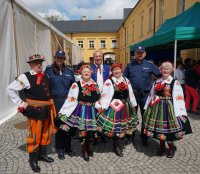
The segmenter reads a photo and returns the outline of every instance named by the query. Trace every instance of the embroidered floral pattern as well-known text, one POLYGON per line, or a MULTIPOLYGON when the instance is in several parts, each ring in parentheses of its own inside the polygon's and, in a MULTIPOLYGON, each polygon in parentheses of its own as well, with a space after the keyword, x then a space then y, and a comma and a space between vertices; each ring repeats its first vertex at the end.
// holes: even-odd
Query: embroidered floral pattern
POLYGON ((73 89, 77 88, 77 84, 75 83, 74 83, 71 88, 73 89))
POLYGON ((104 84, 107 86, 111 86, 111 83, 108 82, 104 84))
POLYGON ((181 95, 178 95, 176 98, 176 100, 183 100, 185 98, 181 95))
POLYGON ((26 86, 25 85, 22 81, 17 78, 15 80, 19 82, 22 87, 26 86))
POLYGON ((122 82, 115 85, 117 89, 118 90, 125 90, 129 87, 128 86, 125 82, 122 82))
POLYGON ((159 82, 155 85, 155 90, 159 91, 163 89, 165 85, 165 83, 159 82))
POLYGON ((90 85, 86 84, 85 84, 82 89, 82 90, 84 96, 88 95, 86 96, 91 96, 91 92, 94 91, 96 91, 98 95, 99 93, 100 95, 100 91, 97 85, 93 84, 90 85))

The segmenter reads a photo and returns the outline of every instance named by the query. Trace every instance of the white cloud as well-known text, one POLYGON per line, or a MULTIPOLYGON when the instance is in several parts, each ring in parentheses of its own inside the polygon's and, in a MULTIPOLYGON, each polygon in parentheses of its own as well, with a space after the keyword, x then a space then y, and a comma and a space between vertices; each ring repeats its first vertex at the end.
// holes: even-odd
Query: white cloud
POLYGON ((37 12, 40 16, 45 17, 46 15, 51 16, 58 16, 62 19, 65 20, 69 20, 69 18, 66 14, 62 13, 59 11, 55 9, 48 9, 48 11, 46 13, 37 11, 37 12))
POLYGON ((101 16, 103 20, 104 19, 118 19, 123 17, 123 8, 133 8, 136 3, 139 0, 87 0, 21 0, 26 4, 33 10, 39 13, 40 15, 45 16, 45 14, 50 15, 59 15, 63 16, 64 19, 68 20, 68 19, 72 20, 75 16, 77 20, 77 16, 81 18, 81 16, 85 16, 89 19, 95 19, 99 16, 101 16))

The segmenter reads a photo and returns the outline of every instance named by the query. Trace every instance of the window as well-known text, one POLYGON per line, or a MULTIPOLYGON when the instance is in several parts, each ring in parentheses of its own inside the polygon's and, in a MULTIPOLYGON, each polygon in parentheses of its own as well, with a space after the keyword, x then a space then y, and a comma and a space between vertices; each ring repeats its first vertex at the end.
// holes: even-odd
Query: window
POLYGON ((129 30, 127 28, 126 33, 126 44, 130 43, 129 42, 129 30))
POLYGON ((112 48, 117 48, 117 41, 116 40, 112 40, 112 48))
POLYGON ((135 27, 133 23, 132 28, 132 41, 134 41, 134 37, 135 27))
POLYGON ((94 47, 94 40, 89 40, 89 49, 93 49, 94 47))
POLYGON ((177 0, 177 15, 183 12, 184 12, 185 8, 185 0, 177 0))
POLYGON ((83 49, 83 41, 81 40, 78 41, 78 46, 83 49))
POLYGON ((149 8, 149 31, 153 29, 153 8, 151 8, 153 7, 149 8))
POLYGON ((164 0, 160 0, 159 3, 159 24, 163 24, 164 18, 164 0))
POLYGON ((143 28, 144 18, 145 17, 141 16, 141 33, 140 33, 142 37, 144 33, 143 28))
POLYGON ((106 41, 105 40, 101 40, 100 42, 101 46, 101 48, 106 48, 106 41))

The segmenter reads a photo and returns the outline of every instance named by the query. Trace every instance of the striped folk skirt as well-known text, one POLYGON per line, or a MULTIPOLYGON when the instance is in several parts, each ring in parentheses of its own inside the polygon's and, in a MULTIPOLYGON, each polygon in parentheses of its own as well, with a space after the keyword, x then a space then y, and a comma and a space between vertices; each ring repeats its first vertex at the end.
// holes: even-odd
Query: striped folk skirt
POLYGON ((110 137, 117 136, 121 137, 121 138, 127 134, 131 135, 135 130, 139 122, 138 121, 138 117, 134 110, 133 110, 129 101, 125 101, 124 104, 124 105, 119 111, 115 111, 112 107, 109 106, 107 110, 104 111, 97 116, 97 120, 98 130, 103 132, 106 136, 110 137))
POLYGON ((163 99, 159 101, 159 102, 152 106, 149 105, 144 114, 144 128, 145 126, 144 132, 148 137, 152 137, 157 139, 159 140, 172 141, 182 139, 184 134, 188 134, 192 132, 188 118, 185 116, 176 117, 174 113, 174 110, 172 100, 163 100, 163 99))
POLYGON ((64 116, 66 115, 59 115, 59 118, 67 125, 62 125, 61 128, 62 129, 67 131, 70 127, 75 127, 82 131, 96 131, 97 127, 96 122, 96 112, 97 114, 95 107, 93 105, 89 105, 81 104, 79 103, 76 108, 73 112, 71 116, 69 117, 64 116))

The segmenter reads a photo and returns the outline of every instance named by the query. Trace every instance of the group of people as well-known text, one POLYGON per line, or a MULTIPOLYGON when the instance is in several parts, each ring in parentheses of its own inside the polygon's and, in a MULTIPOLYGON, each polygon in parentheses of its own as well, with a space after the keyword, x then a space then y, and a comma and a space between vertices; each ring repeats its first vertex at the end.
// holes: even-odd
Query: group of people
POLYGON ((42 62, 46 59, 42 56, 37 54, 29 57, 28 62, 32 70, 17 77, 7 88, 7 93, 13 102, 18 105, 18 110, 27 117, 29 124, 27 142, 27 147, 29 155, 29 162, 31 167, 34 172, 40 172, 40 168, 38 165, 38 159, 49 163, 55 161, 46 154, 47 146, 51 141, 52 133, 56 132, 55 142, 59 160, 65 159, 65 153, 71 156, 73 153, 71 146, 71 138, 74 127, 78 130, 80 139, 83 157, 84 161, 89 161, 90 157, 94 156, 91 146, 91 140, 95 138, 98 131, 103 138, 104 136, 113 140, 113 151, 118 157, 123 157, 123 151, 119 142, 121 138, 126 138, 128 143, 133 142, 136 128, 139 123, 137 113, 139 105, 142 117, 141 136, 143 146, 148 146, 148 137, 152 137, 160 140, 160 147, 157 153, 160 156, 165 155, 165 140, 169 147, 166 157, 171 158, 174 156, 176 148, 172 141, 182 139, 183 135, 192 132, 185 108, 184 97, 180 83, 171 76, 173 69, 171 62, 165 62, 161 64, 160 69, 151 62, 145 60, 146 52, 144 47, 137 46, 134 53, 135 58, 124 70, 121 64, 115 62, 111 67, 103 64, 103 54, 100 50, 93 53, 94 61, 94 65, 83 64, 78 71, 81 76, 80 81, 75 81, 74 72, 65 65, 65 52, 61 50, 56 51, 54 64, 46 67, 46 71, 42 72, 42 62), (19 97, 17 92, 23 90, 25 97, 24 101, 19 97), (152 85, 152 75, 158 78, 152 85))
POLYGON ((199 100, 199 93, 198 89, 200 88, 200 64, 196 62, 196 61, 189 58, 186 58, 184 62, 184 66, 181 60, 177 62, 177 68, 175 72, 175 77, 181 84, 184 90, 186 106, 187 111, 192 113, 195 115, 200 115, 200 112, 198 112, 199 100))

